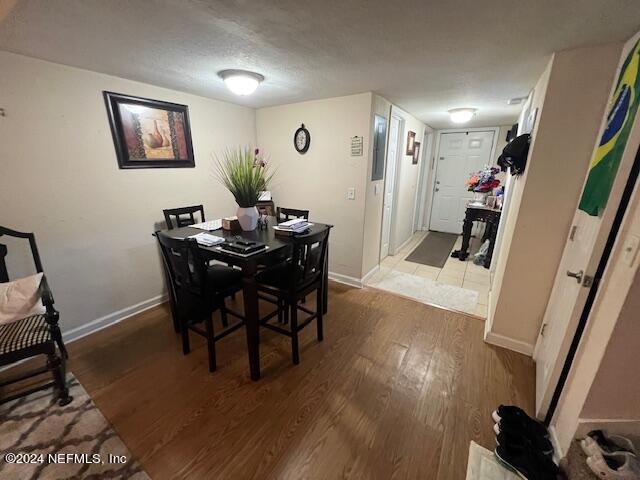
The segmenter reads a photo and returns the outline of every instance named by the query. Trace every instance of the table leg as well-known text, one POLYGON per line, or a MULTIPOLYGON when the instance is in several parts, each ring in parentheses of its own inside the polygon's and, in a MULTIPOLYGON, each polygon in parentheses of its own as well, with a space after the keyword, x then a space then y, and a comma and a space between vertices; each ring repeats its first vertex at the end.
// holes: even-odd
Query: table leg
POLYGON ((328 309, 328 278, 329 264, 328 260, 329 256, 329 246, 327 241, 325 257, 323 277, 323 285, 322 294, 323 298, 322 300, 323 314, 326 314, 328 309))
POLYGON ((472 230, 473 224, 471 217, 467 211, 463 224, 463 236, 462 243, 458 258, 462 261, 466 260, 468 256, 468 252, 472 230))
POLYGON ((243 270, 243 296, 245 320, 245 326, 251 379, 255 381, 260 379, 259 329, 259 315, 258 298, 255 275, 255 268, 245 267, 243 270))

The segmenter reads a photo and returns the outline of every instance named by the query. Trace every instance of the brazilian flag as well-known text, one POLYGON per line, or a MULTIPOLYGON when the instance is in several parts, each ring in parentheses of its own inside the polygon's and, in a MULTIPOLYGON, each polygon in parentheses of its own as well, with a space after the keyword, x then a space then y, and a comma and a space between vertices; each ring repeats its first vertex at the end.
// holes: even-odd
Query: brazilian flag
POLYGON ((606 127, 598 147, 591 162, 588 176, 578 208, 592 216, 596 216, 606 206, 616 175, 640 101, 640 39, 626 59, 621 69, 614 94, 610 103, 606 127))

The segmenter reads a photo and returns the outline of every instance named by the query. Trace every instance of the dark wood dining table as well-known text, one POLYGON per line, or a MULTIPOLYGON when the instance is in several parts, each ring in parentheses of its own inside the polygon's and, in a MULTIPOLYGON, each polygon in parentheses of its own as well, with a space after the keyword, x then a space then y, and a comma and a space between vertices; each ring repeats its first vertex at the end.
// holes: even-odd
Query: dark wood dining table
MULTIPOLYGON (((255 381, 260 379, 260 355, 259 351, 260 337, 259 299, 256 284, 256 275, 261 267, 267 267, 282 261, 291 255, 292 247, 291 237, 276 236, 273 226, 277 225, 275 217, 269 217, 266 229, 257 229, 253 231, 228 231, 221 229, 209 232, 215 235, 231 240, 240 239, 262 242, 268 247, 264 250, 249 256, 241 256, 222 250, 220 245, 209 247, 199 245, 205 258, 209 260, 216 260, 239 267, 243 274, 243 297, 246 335, 251 379, 255 381)), ((183 227, 170 230, 166 230, 162 232, 174 238, 184 238, 202 232, 203 230, 191 227, 183 227)), ((325 261, 324 273, 323 304, 323 313, 327 313, 328 305, 327 283, 328 279, 328 262, 325 261)), ((313 222, 307 235, 332 228, 332 225, 313 222)), ((328 250, 326 257, 328 259, 328 250)))

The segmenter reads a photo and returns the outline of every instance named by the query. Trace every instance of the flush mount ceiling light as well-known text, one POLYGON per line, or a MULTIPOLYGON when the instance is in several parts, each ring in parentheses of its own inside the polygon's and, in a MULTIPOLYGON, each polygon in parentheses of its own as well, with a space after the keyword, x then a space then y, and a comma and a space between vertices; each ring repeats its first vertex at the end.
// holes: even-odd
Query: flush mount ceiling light
POLYGON ((528 98, 526 97, 516 97, 508 100, 507 103, 509 105, 517 105, 521 103, 528 98))
POLYGON ((471 118, 476 114, 477 109, 471 108, 455 108, 457 109, 452 109, 448 111, 451 121, 458 124, 466 123, 471 120, 471 118))
POLYGON ((235 70, 224 70, 219 72, 218 74, 224 81, 228 89, 237 95, 244 96, 252 94, 256 89, 260 83, 264 80, 264 76, 254 72, 233 69, 235 70))

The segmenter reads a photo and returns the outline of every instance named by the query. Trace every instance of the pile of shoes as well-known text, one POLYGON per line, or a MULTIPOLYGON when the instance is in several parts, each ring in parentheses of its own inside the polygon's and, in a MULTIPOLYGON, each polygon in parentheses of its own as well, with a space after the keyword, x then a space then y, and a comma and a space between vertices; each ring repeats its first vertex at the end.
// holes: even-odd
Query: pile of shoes
POLYGON ((501 405, 491 414, 495 422, 494 429, 496 433, 496 445, 495 453, 497 460, 507 468, 513 471, 523 478, 529 480, 555 480, 560 472, 553 460, 554 449, 551 443, 547 429, 542 423, 530 417, 519 407, 501 405))
POLYGON ((600 478, 607 480, 640 480, 640 461, 638 458, 638 453, 633 444, 628 438, 618 435, 609 435, 605 432, 601 430, 594 430, 587 435, 580 443, 582 449, 587 456, 586 462, 589 468, 600 478))

